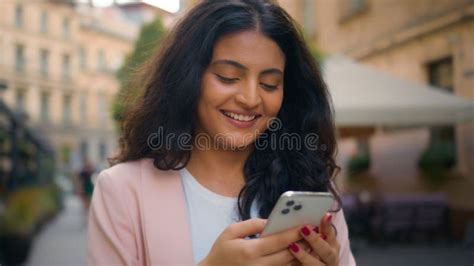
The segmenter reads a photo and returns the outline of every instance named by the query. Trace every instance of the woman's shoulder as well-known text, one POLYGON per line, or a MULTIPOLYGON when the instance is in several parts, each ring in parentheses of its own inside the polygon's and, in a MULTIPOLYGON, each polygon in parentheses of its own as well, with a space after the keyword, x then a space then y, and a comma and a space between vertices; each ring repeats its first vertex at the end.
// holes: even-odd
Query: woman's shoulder
POLYGON ((114 165, 109 168, 102 170, 99 175, 97 183, 105 184, 109 184, 113 183, 113 187, 126 187, 128 188, 140 186, 144 182, 146 183, 155 179, 172 174, 176 171, 171 170, 167 171, 160 170, 155 167, 153 163, 153 159, 149 158, 144 158, 142 159, 119 163, 114 165))

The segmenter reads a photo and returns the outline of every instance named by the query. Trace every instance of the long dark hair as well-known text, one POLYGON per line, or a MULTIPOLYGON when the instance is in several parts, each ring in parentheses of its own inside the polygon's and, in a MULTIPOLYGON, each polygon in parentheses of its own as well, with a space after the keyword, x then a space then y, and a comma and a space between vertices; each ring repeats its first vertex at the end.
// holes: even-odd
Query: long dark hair
POLYGON ((254 149, 247 159, 243 169, 246 183, 240 192, 238 200, 239 213, 242 219, 249 219, 252 202, 257 202, 260 216, 266 218, 270 213, 280 194, 288 190, 319 191, 331 191, 340 204, 340 199, 334 187, 332 180, 339 168, 334 161, 336 146, 333 112, 327 88, 322 78, 321 73, 293 19, 278 5, 269 0, 213 0, 200 2, 180 20, 166 38, 155 56, 145 68, 145 74, 139 79, 143 93, 125 112, 122 128, 123 134, 120 140, 121 153, 112 159, 112 163, 126 162, 143 158, 152 158, 155 166, 163 170, 176 170, 186 166, 190 158, 190 149, 183 149, 183 145, 192 143, 192 139, 182 143, 175 138, 169 143, 158 148, 150 147, 149 137, 160 129, 163 136, 185 134, 193 135, 196 124, 195 114, 200 93, 200 87, 202 75, 210 63, 214 46, 217 40, 224 35, 249 30, 257 31, 272 39, 278 45, 285 55, 284 92, 283 103, 278 115, 280 127, 268 134, 277 139, 286 134, 297 135, 300 140, 317 139, 318 146, 307 147, 304 143, 298 147, 280 146, 276 149, 271 145, 254 149))

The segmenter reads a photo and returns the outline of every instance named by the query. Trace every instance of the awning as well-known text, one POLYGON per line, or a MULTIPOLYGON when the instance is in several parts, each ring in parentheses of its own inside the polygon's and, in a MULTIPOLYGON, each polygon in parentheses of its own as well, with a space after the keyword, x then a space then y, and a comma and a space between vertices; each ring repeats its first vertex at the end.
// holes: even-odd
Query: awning
POLYGON ((411 81, 401 79, 361 64, 342 56, 333 56, 326 59, 323 66, 323 75, 331 94, 335 110, 336 126, 411 126, 446 125, 465 122, 474 120, 474 101, 445 92, 440 89, 411 81))

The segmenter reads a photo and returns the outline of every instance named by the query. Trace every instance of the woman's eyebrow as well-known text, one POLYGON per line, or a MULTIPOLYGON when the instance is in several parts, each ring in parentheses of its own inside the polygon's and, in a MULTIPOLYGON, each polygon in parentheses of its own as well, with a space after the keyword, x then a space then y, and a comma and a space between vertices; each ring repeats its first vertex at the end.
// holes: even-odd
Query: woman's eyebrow
MULTIPOLYGON (((220 59, 222 60, 217 60, 211 63, 211 65, 219 64, 223 64, 230 65, 243 70, 248 70, 248 68, 240 63, 232 60, 224 59, 220 59)), ((278 74, 283 75, 283 72, 280 70, 276 68, 268 68, 270 69, 266 69, 261 72, 260 75, 269 74, 278 74)))

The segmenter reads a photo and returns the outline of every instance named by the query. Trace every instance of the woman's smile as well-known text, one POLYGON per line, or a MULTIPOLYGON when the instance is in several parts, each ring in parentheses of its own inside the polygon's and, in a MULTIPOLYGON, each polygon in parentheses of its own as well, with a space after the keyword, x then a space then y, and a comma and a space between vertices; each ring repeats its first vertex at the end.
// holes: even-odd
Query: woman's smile
POLYGON ((229 123, 239 128, 248 128, 253 127, 261 116, 260 114, 254 112, 234 111, 220 110, 220 111, 224 116, 229 123))

